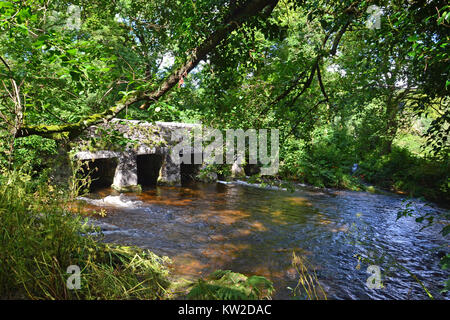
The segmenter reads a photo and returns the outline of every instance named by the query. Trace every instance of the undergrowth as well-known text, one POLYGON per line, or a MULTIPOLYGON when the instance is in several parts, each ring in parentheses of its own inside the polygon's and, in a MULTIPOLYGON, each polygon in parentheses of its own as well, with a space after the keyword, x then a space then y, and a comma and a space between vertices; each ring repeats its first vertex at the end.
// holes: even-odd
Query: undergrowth
POLYGON ((166 264, 169 258, 161 258, 148 251, 131 247, 118 246, 101 243, 93 236, 99 232, 87 223, 86 219, 72 212, 70 208, 67 195, 60 189, 53 188, 50 184, 33 181, 30 175, 20 172, 11 172, 3 171, 0 177, 0 262, 0 298, 5 299, 159 299, 164 298, 170 285, 166 264), (79 290, 68 290, 67 281, 71 274, 66 271, 70 265, 77 265, 81 271, 81 286, 79 290))
POLYGON ((274 291, 273 283, 263 277, 254 275, 249 277, 239 273, 235 273, 229 270, 217 270, 210 275, 206 280, 200 279, 194 285, 187 296, 188 299, 203 300, 248 300, 269 299, 274 291))

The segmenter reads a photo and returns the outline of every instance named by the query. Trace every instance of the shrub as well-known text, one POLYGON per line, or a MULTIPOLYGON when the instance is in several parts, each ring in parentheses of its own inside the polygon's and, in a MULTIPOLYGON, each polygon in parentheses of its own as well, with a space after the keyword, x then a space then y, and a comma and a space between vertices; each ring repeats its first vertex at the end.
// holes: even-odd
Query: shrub
POLYGON ((365 175, 368 182, 375 183, 385 188, 406 192, 410 196, 415 197, 422 196, 431 201, 435 201, 439 203, 449 203, 450 199, 449 192, 449 179, 450 165, 449 161, 433 159, 422 158, 415 155, 403 148, 394 147, 390 154, 380 157, 370 157, 361 163, 361 172, 365 175))
POLYGON ((351 176, 351 168, 352 162, 350 156, 336 144, 334 144, 326 139, 320 140, 310 146, 296 145, 292 146, 285 151, 280 172, 281 176, 285 178, 293 178, 296 180, 321 187, 330 187, 356 189, 359 184, 357 180, 351 176))
POLYGON ((158 299, 164 296, 169 285, 168 272, 165 266, 168 258, 161 258, 148 251, 135 248, 109 245, 98 242, 94 235, 98 230, 88 225, 86 219, 69 211, 71 203, 66 201, 63 191, 45 183, 36 184, 30 183, 31 177, 25 173, 4 171, 0 178, 0 262, 0 298, 49 299, 158 299), (81 270, 81 290, 68 290, 66 284, 67 278, 71 275, 66 272, 68 265, 78 265, 81 270))

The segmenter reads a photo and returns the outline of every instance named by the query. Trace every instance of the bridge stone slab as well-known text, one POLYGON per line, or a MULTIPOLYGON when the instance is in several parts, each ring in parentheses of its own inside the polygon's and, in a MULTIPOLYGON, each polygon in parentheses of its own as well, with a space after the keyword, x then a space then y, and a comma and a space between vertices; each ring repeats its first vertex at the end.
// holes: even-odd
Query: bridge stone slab
MULTIPOLYGON (((115 172, 113 183, 111 187, 121 192, 134 191, 140 190, 138 183, 137 155, 158 154, 163 156, 163 160, 158 179, 158 184, 163 185, 170 185, 174 186, 181 185, 181 169, 180 164, 174 162, 170 154, 171 148, 177 144, 179 140, 173 138, 175 130, 183 129, 189 132, 197 128, 201 128, 200 124, 192 124, 169 122, 161 122, 151 123, 134 120, 113 119, 110 123, 88 128, 86 135, 79 142, 79 146, 81 147, 92 138, 99 138, 113 131, 119 132, 124 137, 134 141, 135 142, 128 146, 123 150, 112 150, 78 151, 75 156, 79 160, 89 160, 113 158, 118 158, 118 163, 115 172)), ((190 150, 192 153, 196 150, 190 150)))

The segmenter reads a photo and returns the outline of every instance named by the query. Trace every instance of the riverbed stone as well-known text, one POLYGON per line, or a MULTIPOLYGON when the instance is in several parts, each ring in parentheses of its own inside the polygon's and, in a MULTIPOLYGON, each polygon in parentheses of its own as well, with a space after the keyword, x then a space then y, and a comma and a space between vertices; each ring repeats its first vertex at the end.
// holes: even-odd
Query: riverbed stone
POLYGON ((232 178, 245 178, 245 171, 243 166, 237 159, 233 164, 231 168, 231 172, 232 178))

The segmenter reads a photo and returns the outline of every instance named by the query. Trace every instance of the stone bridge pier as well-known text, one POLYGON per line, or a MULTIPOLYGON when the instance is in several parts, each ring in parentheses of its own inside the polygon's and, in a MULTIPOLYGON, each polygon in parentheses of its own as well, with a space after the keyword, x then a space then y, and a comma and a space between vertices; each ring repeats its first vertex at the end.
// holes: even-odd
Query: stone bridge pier
MULTIPOLYGON (((112 129, 121 132, 124 137, 134 140, 135 144, 120 151, 101 150, 93 151, 78 151, 74 157, 89 164, 89 170, 94 169, 93 179, 104 180, 101 185, 105 187, 109 186, 120 192, 135 192, 141 190, 141 185, 166 185, 177 186, 181 185, 182 179, 183 164, 175 163, 171 156, 171 148, 180 141, 171 139, 173 131, 181 128, 189 131, 201 125, 193 124, 158 122, 152 124, 144 122, 116 119, 109 125, 112 129)), ((98 137, 96 127, 90 127, 88 135, 98 137)), ((196 153, 191 148, 190 153, 196 153)), ((192 164, 192 166, 200 166, 192 164)))

